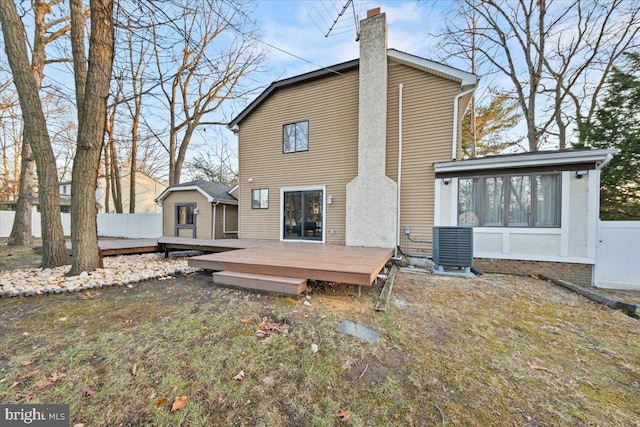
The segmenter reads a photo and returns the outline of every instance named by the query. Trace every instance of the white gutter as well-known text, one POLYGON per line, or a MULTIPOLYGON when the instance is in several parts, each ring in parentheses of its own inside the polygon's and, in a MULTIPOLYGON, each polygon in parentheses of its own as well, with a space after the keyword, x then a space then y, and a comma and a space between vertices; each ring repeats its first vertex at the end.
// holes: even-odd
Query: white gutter
POLYGON ((403 139, 402 140, 403 132, 402 122, 403 114, 403 86, 402 82, 399 86, 399 122, 398 126, 399 130, 398 141, 398 150, 397 185, 397 213, 396 236, 395 258, 398 254, 397 252, 400 244, 400 233, 401 211, 401 189, 402 167, 403 139))
POLYGON ((597 170, 602 170, 606 165, 612 161, 613 157, 613 153, 608 153, 603 161, 599 163, 596 167, 597 170))
POLYGON ((507 155, 491 156, 461 161, 451 161, 434 163, 436 173, 446 173, 492 169, 544 166, 556 165, 563 166, 576 163, 592 163, 602 162, 601 165, 608 163, 607 156, 617 154, 616 150, 601 149, 597 150, 587 150, 556 152, 544 152, 533 154, 507 155))
POLYGON ((459 99, 464 96, 475 91, 476 87, 460 93, 454 98, 454 102, 453 125, 453 134, 452 155, 452 159, 456 161, 457 153, 457 146, 458 124, 458 109, 459 99))

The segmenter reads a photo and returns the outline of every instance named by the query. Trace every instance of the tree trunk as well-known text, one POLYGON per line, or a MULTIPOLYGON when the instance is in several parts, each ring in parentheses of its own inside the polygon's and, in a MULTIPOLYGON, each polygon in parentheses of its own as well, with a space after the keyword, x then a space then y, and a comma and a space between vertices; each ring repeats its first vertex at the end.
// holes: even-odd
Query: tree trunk
POLYGON ((33 162, 30 145, 28 141, 24 140, 22 149, 19 188, 19 194, 13 226, 7 244, 9 246, 28 246, 32 244, 32 226, 31 222, 33 178, 34 170, 33 162))
MULTIPOLYGON (((77 144, 77 150, 72 173, 72 207, 71 205, 73 261, 69 275, 77 275, 84 271, 92 271, 102 266, 102 261, 98 245, 97 230, 96 187, 101 151, 104 139, 107 108, 106 103, 109 92, 114 50, 113 0, 90 0, 91 27, 89 57, 84 95, 84 99, 78 99, 79 115, 82 119, 79 125, 77 144)), ((83 71, 86 64, 77 62, 78 57, 74 54, 74 71, 83 71)), ((84 37, 83 33, 74 32, 72 27, 71 37, 78 42, 77 38, 84 37)))
POLYGON ((55 157, 51 146, 41 102, 39 96, 37 83, 30 65, 25 44, 24 29, 14 2, 8 1, 0 1, 0 18, 6 51, 15 85, 18 93, 23 117, 24 129, 23 139, 30 142, 37 168, 40 188, 39 196, 40 200, 43 246, 42 261, 42 267, 54 267, 68 262, 60 213, 60 199, 55 157))
POLYGON ((134 116, 133 120, 132 129, 132 143, 131 150, 130 173, 129 203, 129 213, 135 213, 136 205, 136 178, 137 158, 138 120, 138 116, 134 116))
POLYGON ((105 188, 104 209, 104 213, 109 213, 110 195, 111 188, 110 177, 110 166, 108 148, 106 144, 104 147, 104 152, 103 156, 104 160, 105 182, 105 188))

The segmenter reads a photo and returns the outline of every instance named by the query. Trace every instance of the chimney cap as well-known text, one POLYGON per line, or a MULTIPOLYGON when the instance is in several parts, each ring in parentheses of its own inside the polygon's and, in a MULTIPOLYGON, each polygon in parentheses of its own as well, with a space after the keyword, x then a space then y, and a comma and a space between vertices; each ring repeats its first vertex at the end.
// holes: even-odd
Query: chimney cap
POLYGON ((367 18, 371 18, 372 17, 380 14, 381 12, 381 11, 380 7, 376 7, 378 8, 371 9, 367 11, 367 18))

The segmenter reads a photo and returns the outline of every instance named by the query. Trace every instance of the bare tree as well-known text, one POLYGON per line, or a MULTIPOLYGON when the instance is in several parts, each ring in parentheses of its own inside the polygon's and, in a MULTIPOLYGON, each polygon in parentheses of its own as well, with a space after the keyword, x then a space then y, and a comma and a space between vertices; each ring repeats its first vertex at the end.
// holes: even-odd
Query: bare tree
POLYGON ((169 135, 169 185, 179 183, 188 148, 195 130, 200 126, 227 124, 224 120, 211 120, 225 101, 238 99, 252 92, 242 86, 243 78, 258 68, 264 58, 264 52, 257 44, 253 28, 247 28, 250 24, 241 2, 219 2, 211 0, 190 1, 185 7, 180 24, 175 24, 180 40, 175 43, 159 33, 157 28, 153 28, 153 41, 155 60, 161 84, 161 90, 168 109, 169 117, 168 131, 169 135), (168 52, 176 57, 167 57, 168 52), (171 66, 175 60, 178 66, 171 66))
POLYGON ((236 185, 238 180, 237 159, 236 153, 231 150, 226 140, 221 134, 218 143, 209 145, 207 151, 196 156, 192 161, 188 163, 188 170, 193 180, 208 180, 214 182, 218 182, 232 186, 236 185))
MULTIPOLYGON (((571 126, 580 127, 581 123, 590 121, 611 68, 624 50, 637 45, 640 8, 637 0, 573 0, 560 2, 551 0, 517 0, 506 2, 494 0, 460 0, 455 20, 450 21, 444 35, 445 45, 456 46, 459 58, 465 52, 478 52, 488 65, 479 74, 485 74, 489 68, 508 78, 512 95, 517 101, 526 124, 528 150, 537 151, 544 140, 555 137, 561 149, 567 146, 568 130, 571 126)), ((579 131, 579 141, 584 140, 584 132, 579 131)))
POLYGON ((114 51, 114 33, 113 0, 90 0, 90 17, 91 27, 89 41, 89 58, 85 61, 84 46, 84 19, 81 9, 83 0, 70 0, 71 8, 71 34, 79 128, 76 153, 72 174, 72 202, 71 209, 73 262, 68 275, 77 275, 84 271, 91 271, 103 266, 97 241, 96 198, 95 193, 101 152, 104 138, 107 107, 114 51))
MULTIPOLYGON (((61 265, 68 261, 61 220, 58 182, 55 159, 47 131, 46 122, 39 94, 41 68, 33 68, 30 63, 26 47, 26 39, 24 26, 19 17, 15 3, 8 1, 0 1, 0 18, 5 44, 5 48, 20 101, 24 125, 24 140, 29 141, 35 158, 39 181, 39 193, 41 210, 43 243, 42 267, 49 267, 61 265)), ((34 48, 32 60, 35 64, 37 52, 34 48)))
POLYGON ((544 57, 544 64, 551 83, 548 90, 552 98, 552 113, 549 119, 555 122, 560 149, 567 147, 567 131, 572 124, 577 127, 578 145, 584 144, 587 132, 598 106, 598 101, 606 87, 606 82, 613 68, 624 52, 640 46, 640 3, 633 0, 600 0, 586 1, 577 2, 564 20, 564 25, 558 27, 555 33, 549 33, 550 38, 556 41, 549 47, 549 54, 544 57))
POLYGON ((129 207, 129 213, 135 213, 136 205, 136 174, 138 167, 137 161, 140 130, 140 119, 142 112, 142 98, 145 88, 146 81, 145 74, 149 61, 147 54, 149 50, 149 41, 144 37, 138 38, 137 45, 133 31, 127 31, 127 38, 129 53, 129 68, 131 80, 131 95, 128 100, 127 105, 131 118, 131 145, 129 166, 130 170, 129 207), (140 49, 136 53, 136 47, 140 49))
MULTIPOLYGON (((66 34, 68 30, 67 17, 47 20, 47 15, 52 14, 52 7, 58 4, 62 0, 55 0, 48 2, 37 0, 32 3, 34 36, 31 48, 31 68, 35 78, 38 90, 40 90, 44 76, 44 68, 47 62, 46 55, 46 46, 66 34)), ((19 183, 19 194, 15 217, 11 233, 8 240, 8 245, 13 246, 29 245, 32 241, 31 220, 31 210, 35 177, 35 164, 32 154, 32 149, 29 145, 29 141, 25 139, 22 143, 20 176, 19 183)))
POLYGON ((1 159, 0 164, 0 201, 15 200, 18 196, 21 151, 22 129, 22 123, 20 117, 19 105, 16 92, 12 89, 11 81, 7 79, 0 86, 0 155, 1 159))

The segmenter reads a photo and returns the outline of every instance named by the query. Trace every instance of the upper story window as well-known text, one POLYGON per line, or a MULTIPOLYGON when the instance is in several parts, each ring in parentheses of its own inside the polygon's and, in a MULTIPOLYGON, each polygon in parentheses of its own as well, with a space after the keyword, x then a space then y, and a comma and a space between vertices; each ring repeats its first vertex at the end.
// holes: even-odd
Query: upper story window
POLYGON ((458 204, 458 224, 471 226, 522 227, 560 227, 560 174, 534 174, 493 176, 459 179, 458 204))
POLYGON ((269 192, 268 189, 252 189, 252 209, 268 209, 269 192))
POLYGON ((309 121, 302 121, 300 122, 292 123, 283 125, 283 153, 289 153, 303 151, 308 151, 308 133, 309 121))

